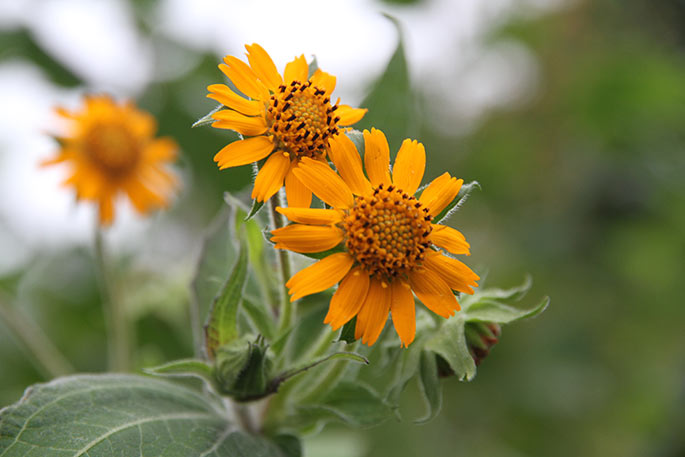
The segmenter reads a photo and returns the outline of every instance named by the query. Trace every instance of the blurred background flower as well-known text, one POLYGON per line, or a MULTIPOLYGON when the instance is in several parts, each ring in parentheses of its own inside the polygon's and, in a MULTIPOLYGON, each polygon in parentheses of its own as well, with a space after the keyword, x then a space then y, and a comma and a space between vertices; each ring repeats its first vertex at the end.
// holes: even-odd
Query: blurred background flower
MULTIPOLYGON (((143 220, 123 204, 112 234, 130 316, 137 324, 136 366, 151 365, 193 354, 187 319, 188 286, 200 248, 202 233, 224 201, 221 193, 245 191, 252 175, 249 166, 219 172, 212 159, 231 133, 189 127, 216 105, 205 97, 207 86, 217 81, 217 64, 225 54, 239 55, 244 43, 259 42, 281 64, 300 54, 316 55, 320 66, 338 77, 337 94, 351 106, 374 107, 360 124, 384 128, 394 152, 406 136, 420 140, 429 152, 426 182, 444 171, 483 184, 453 220, 471 243, 470 265, 490 267, 485 284, 515 285, 529 272, 536 278, 532 296, 551 295, 552 307, 538 319, 505 329, 471 384, 447 377, 443 411, 429 426, 415 426, 409 418, 422 415, 419 396, 407 395, 403 403, 406 419, 360 433, 334 426, 306 442, 308 456, 578 456, 680 456, 685 454, 685 339, 680 281, 685 273, 685 32, 685 7, 681 0, 575 0, 356 0, 345 2, 126 0, 1 0, 0 5, 0 186, 0 300, 32 316, 79 372, 105 369, 104 325, 89 250, 94 209, 75 205, 73 195, 59 187, 64 171, 37 167, 59 147, 47 134, 54 122, 53 105, 75 109, 83 92, 109 93, 118 98, 132 98, 159 119, 159 136, 172 136, 180 145, 179 167, 184 189, 172 209, 143 220), (406 55, 394 54, 398 38, 394 25, 380 13, 389 13, 401 23, 406 55)), ((25 354, 23 346, 0 321, 0 406, 16 401, 26 385, 46 379, 25 354)))

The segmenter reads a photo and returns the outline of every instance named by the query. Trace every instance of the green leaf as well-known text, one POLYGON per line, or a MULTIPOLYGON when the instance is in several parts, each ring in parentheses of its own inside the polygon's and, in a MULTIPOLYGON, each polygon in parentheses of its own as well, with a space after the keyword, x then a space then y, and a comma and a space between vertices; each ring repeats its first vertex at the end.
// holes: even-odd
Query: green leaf
POLYGON ((316 55, 312 55, 312 59, 309 63, 308 68, 309 72, 308 73, 308 78, 311 78, 315 72, 319 69, 318 61, 316 55))
POLYGON ((300 439, 293 435, 289 434, 280 434, 273 438, 274 443, 279 447, 286 457, 302 457, 303 453, 302 446, 300 439))
POLYGON ((422 351, 420 356, 419 375, 418 379, 420 390, 426 402, 428 409, 426 416, 424 418, 414 421, 417 423, 425 423, 436 417, 440 410, 442 405, 442 393, 438 373, 436 357, 432 352, 426 351, 422 351))
POLYGON ((475 377, 476 371, 476 366, 467 346, 464 329, 465 322, 463 313, 459 313, 446 321, 441 327, 434 336, 427 341, 425 348, 438 354, 443 357, 459 380, 471 380, 475 377))
POLYGON ((377 81, 366 99, 362 102, 361 106, 369 109, 363 119, 355 125, 359 130, 368 129, 374 126, 382 127, 390 145, 390 150, 397 150, 404 139, 416 137, 418 131, 416 98, 411 86, 407 61, 405 56, 403 34, 400 26, 397 20, 390 16, 385 16, 395 24, 398 35, 398 45, 383 74, 377 81))
POLYGON ((454 200, 449 204, 434 218, 433 223, 438 223, 450 217, 454 213, 460 209, 475 188, 481 189, 480 185, 477 181, 473 181, 464 185, 463 185, 454 200))
MULTIPOLYGON (((234 245, 230 221, 231 217, 231 208, 225 207, 212 222, 207 232, 193 280, 191 284, 192 298, 197 315, 195 319, 198 333, 202 330, 202 321, 208 313, 210 305, 216 296, 229 273, 231 266, 235 261, 237 254, 236 246, 234 245)), ((198 337, 197 346, 202 345, 198 337)))
POLYGON ((521 285, 508 289, 490 288, 476 291, 473 296, 465 296, 462 302, 463 312, 466 316, 467 321, 473 320, 503 324, 510 323, 519 320, 532 317, 544 311, 550 303, 549 297, 545 297, 542 301, 532 306, 525 306, 515 303, 521 300, 527 293, 532 285, 532 278, 528 275, 521 285))
POLYGON ((205 329, 205 348, 210 359, 214 359, 217 348, 238 338, 237 319, 238 307, 242 297, 242 293, 247 277, 247 257, 245 244, 241 242, 241 247, 238 258, 233 270, 226 281, 221 291, 212 304, 205 329))
POLYGON ((363 134, 361 131, 354 129, 345 132, 346 136, 352 141, 361 157, 363 164, 365 149, 365 144, 363 134))
POLYGON ((538 303, 528 308, 511 306, 496 300, 490 299, 484 299, 471 304, 466 312, 467 320, 472 321, 494 322, 500 324, 506 324, 538 315, 546 309, 550 302, 550 297, 545 297, 538 303))
POLYGON ((191 128, 195 128, 213 124, 216 120, 211 116, 225 107, 223 105, 219 105, 204 116, 199 119, 192 124, 191 128))
POLYGON ((131 375, 81 375, 57 379, 47 384, 39 384, 29 388, 19 402, 0 411, 0 457, 42 456, 61 457, 117 457, 134 455, 143 457, 232 456, 271 457, 289 457, 295 455, 286 453, 266 438, 242 433, 227 421, 225 411, 218 400, 190 389, 153 378, 131 375))
POLYGON ((245 218, 246 221, 251 219, 261 210, 264 205, 265 202, 260 202, 255 199, 256 200, 253 200, 252 206, 249 212, 245 218))
POLYGON ((142 369, 145 373, 153 375, 169 377, 196 377, 204 380, 214 387, 216 387, 215 382, 215 378, 213 374, 213 367, 202 360, 196 359, 183 359, 170 362, 156 367, 142 369))
POLYGON ((314 405, 302 405, 299 410, 307 421, 313 421, 320 420, 325 421, 337 419, 356 427, 368 427, 380 424, 389 418, 392 414, 392 410, 374 390, 360 382, 342 382, 322 398, 321 402, 314 405))

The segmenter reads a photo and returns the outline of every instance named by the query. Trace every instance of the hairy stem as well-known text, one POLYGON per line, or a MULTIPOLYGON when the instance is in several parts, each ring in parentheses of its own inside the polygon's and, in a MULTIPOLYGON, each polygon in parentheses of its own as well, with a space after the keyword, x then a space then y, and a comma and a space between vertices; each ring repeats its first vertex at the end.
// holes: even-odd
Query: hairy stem
POLYGON ((74 369, 68 360, 59 350, 33 319, 10 304, 8 297, 0 296, 0 320, 23 345, 32 357, 38 370, 48 379, 73 373, 74 369))
POLYGON ((102 230, 98 225, 95 236, 95 252, 103 305, 104 314, 107 328, 108 354, 108 365, 110 371, 121 372, 129 370, 129 339, 128 324, 122 302, 108 266, 102 230))
MULTIPOLYGON (((288 251, 283 249, 278 249, 279 268, 280 268, 282 284, 281 293, 280 321, 278 329, 279 333, 290 327, 294 322, 296 310, 296 304, 289 300, 288 292, 285 286, 286 282, 291 278, 291 265, 288 251)), ((270 210, 271 214, 272 224, 275 229, 284 227, 286 222, 284 216, 276 211, 276 208, 282 205, 280 194, 276 193, 269 201, 270 210)))

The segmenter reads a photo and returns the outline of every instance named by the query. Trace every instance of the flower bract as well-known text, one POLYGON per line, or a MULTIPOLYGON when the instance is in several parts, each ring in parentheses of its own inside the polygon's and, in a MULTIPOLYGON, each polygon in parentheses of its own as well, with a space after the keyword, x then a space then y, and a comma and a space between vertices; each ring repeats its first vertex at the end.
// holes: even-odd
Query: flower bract
POLYGON ((154 138, 158 126, 153 116, 138 109, 133 102, 119 103, 104 95, 85 96, 82 108, 75 111, 57 108, 57 112, 66 122, 66 132, 57 138, 61 146, 55 158, 44 161, 43 165, 66 163, 70 168, 70 174, 63 184, 75 188, 77 199, 95 202, 99 209, 99 224, 108 225, 113 222, 115 213, 114 203, 119 194, 125 194, 138 212, 143 213, 168 205, 173 190, 177 184, 176 178, 165 166, 176 157, 177 145, 171 138, 154 138))
POLYGON ((377 341, 390 312, 395 329, 405 347, 414 340, 416 330, 414 294, 428 309, 447 319, 461 308, 453 291, 472 294, 479 278, 471 269, 450 255, 469 254, 469 245, 459 231, 445 225, 433 223, 433 219, 456 198, 463 182, 445 173, 434 180, 416 197, 416 193, 423 177, 425 166, 425 150, 423 144, 408 139, 404 141, 398 153, 391 176, 387 141, 381 130, 364 131, 365 151, 363 168, 361 157, 350 139, 345 134, 332 139, 330 155, 338 174, 322 162, 305 157, 292 172, 331 208, 277 208, 294 224, 272 231, 275 247, 303 253, 333 252, 294 275, 287 283, 292 300, 339 285, 331 300, 325 322, 337 329, 356 316, 355 336, 370 346, 377 341))
POLYGON ((248 64, 233 56, 227 56, 219 67, 244 96, 240 95, 224 84, 210 84, 208 97, 220 102, 225 108, 213 114, 213 127, 233 130, 242 135, 243 139, 231 143, 219 151, 214 158, 221 169, 243 165, 266 159, 256 177, 251 197, 261 202, 271 198, 284 184, 289 206, 308 207, 311 203, 311 192, 292 171, 303 157, 319 160, 324 159, 329 149, 329 141, 339 134, 341 127, 352 125, 361 119, 367 110, 331 102, 331 96, 336 84, 335 77, 317 68, 310 77, 310 68, 303 55, 286 64, 282 76, 278 71, 272 59, 259 44, 246 45, 248 64))

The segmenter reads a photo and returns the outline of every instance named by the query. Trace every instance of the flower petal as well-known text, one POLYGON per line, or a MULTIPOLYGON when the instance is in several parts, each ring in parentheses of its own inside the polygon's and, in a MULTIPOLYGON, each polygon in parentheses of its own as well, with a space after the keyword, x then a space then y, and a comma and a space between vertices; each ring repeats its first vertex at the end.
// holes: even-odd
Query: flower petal
POLYGON ((254 43, 251 45, 244 45, 248 52, 247 56, 251 67, 258 77, 271 91, 275 92, 280 85, 283 84, 283 80, 270 56, 259 44, 254 43))
POLYGON ((393 169, 393 183, 399 188, 410 195, 414 194, 420 185, 425 169, 426 159, 424 146, 415 140, 405 139, 402 144, 397 154, 393 169))
POLYGON ((354 144, 346 134, 337 135, 329 140, 329 144, 330 148, 329 155, 340 175, 350 188, 353 193, 357 195, 365 195, 372 192, 371 184, 364 175, 362 165, 361 158, 354 144))
POLYGON ((352 192, 349 187, 338 174, 337 174, 325 163, 304 156, 300 161, 298 166, 292 170, 295 176, 299 179, 319 198, 334 208, 350 208, 354 203, 354 198, 352 192))
POLYGON ((388 313, 390 309, 391 295, 391 290, 388 285, 374 278, 370 278, 369 289, 365 300, 357 316, 357 326, 355 330, 355 334, 356 338, 361 337, 362 343, 370 346, 374 344, 377 340, 384 327, 388 317, 388 313))
POLYGON ((337 253, 328 256, 295 274, 286 284, 291 296, 291 302, 301 297, 326 290, 334 285, 347 275, 354 261, 352 257, 346 253, 337 253))
POLYGON ((432 230, 427 239, 436 245, 445 249, 453 254, 461 254, 470 255, 470 244, 465 239, 464 235, 456 229, 448 226, 437 224, 432 224, 432 230))
POLYGON ((288 249, 296 252, 305 253, 312 253, 323 252, 336 246, 342 242, 343 238, 343 231, 334 226, 322 226, 298 224, 293 224, 285 227, 273 230, 271 240, 276 243, 274 247, 278 249, 288 249))
POLYGON ((337 123, 342 126, 347 126, 352 125, 361 120, 368 111, 368 109, 362 108, 353 108, 347 105, 338 105, 338 110, 337 108, 336 114, 339 118, 337 123))
POLYGON ((360 267, 356 267, 349 272, 342 281, 331 299, 328 312, 324 320, 324 324, 330 324, 334 331, 336 330, 357 315, 366 297, 368 291, 370 279, 368 275, 360 267))
POLYGON ((331 93, 334 91, 336 84, 336 77, 319 69, 317 69, 312 76, 310 80, 314 86, 325 91, 326 95, 330 97, 331 93))
POLYGON ((452 289, 469 294, 473 294, 474 292, 471 286, 477 287, 476 281, 481 278, 468 267, 468 266, 456 259, 451 258, 436 252, 428 254, 424 261, 425 268, 433 271, 438 274, 447 285, 452 289))
POLYGON ((234 110, 222 110, 213 114, 212 118, 216 120, 212 125, 212 127, 233 130, 243 135, 250 136, 255 136, 263 134, 267 129, 266 120, 260 116, 253 117, 244 115, 234 110))
POLYGON ((227 55, 224 59, 225 64, 220 64, 219 68, 233 83, 243 94, 255 100, 265 100, 264 97, 265 86, 259 81, 257 76, 251 68, 245 63, 239 59, 233 56, 227 55))
POLYGON ((365 151, 364 158, 366 171, 372 186, 377 187, 381 184, 388 186, 391 183, 389 171, 389 148, 386 137, 382 131, 372 128, 370 132, 368 130, 364 130, 363 134, 365 142, 365 151))
POLYGON ((308 76, 309 68, 304 55, 300 55, 286 65, 284 73, 284 80, 286 85, 288 85, 293 81, 297 81, 304 82, 308 80, 308 76))
POLYGON ((415 270, 409 274, 409 280, 414 292, 421 302, 433 312, 448 319, 455 311, 461 308, 450 288, 441 277, 439 274, 431 269, 425 268, 421 270, 415 270))
POLYGON ((177 156, 178 146, 175 141, 167 137, 163 137, 152 140, 145 148, 144 152, 145 160, 153 162, 164 161, 171 161, 177 156))
POLYGON ((270 156, 259 171, 256 177, 252 193, 252 198, 260 202, 266 201, 277 192, 283 186, 284 178, 290 167, 290 159, 283 153, 279 151, 270 156))
POLYGON ((264 106, 262 102, 255 100, 248 100, 236 93, 227 86, 223 84, 214 84, 207 87, 207 89, 211 93, 206 96, 215 100, 227 107, 249 116, 264 115, 264 106))
POLYGON ((452 177, 446 172, 432 181, 422 193, 419 199, 420 202, 429 209, 430 216, 437 216, 457 195, 463 183, 463 179, 457 179, 452 177))
POLYGON ((391 315, 394 327, 404 346, 407 347, 415 338, 416 327, 415 304, 413 295, 409 284, 396 278, 390 285, 392 295, 391 306, 391 315))
POLYGON ((342 220, 342 214, 340 211, 331 209, 311 208, 303 208, 291 207, 285 208, 281 207, 277 207, 276 210, 287 217, 291 221, 304 224, 323 225, 335 224, 342 220))
POLYGON ((271 137, 262 136, 258 136, 248 139, 235 141, 224 147, 214 156, 214 160, 221 169, 243 165, 258 161, 270 154, 273 149, 273 143, 271 137))
POLYGON ((104 226, 108 226, 113 222, 114 218, 114 211, 113 194, 108 192, 100 196, 98 203, 99 211, 98 209, 99 219, 100 225, 104 226))
POLYGON ((292 171, 297 164, 294 160, 292 161, 290 171, 287 174, 285 180, 285 185, 287 202, 289 207, 296 207, 307 208, 311 206, 312 197, 312 193, 295 175, 292 171))

